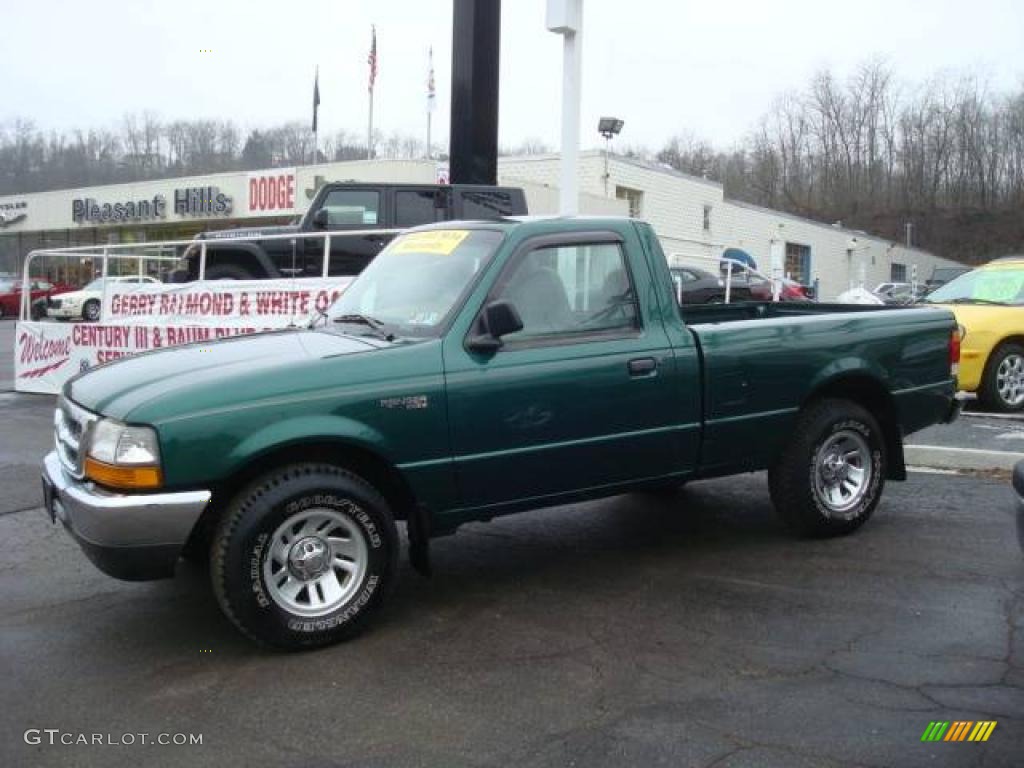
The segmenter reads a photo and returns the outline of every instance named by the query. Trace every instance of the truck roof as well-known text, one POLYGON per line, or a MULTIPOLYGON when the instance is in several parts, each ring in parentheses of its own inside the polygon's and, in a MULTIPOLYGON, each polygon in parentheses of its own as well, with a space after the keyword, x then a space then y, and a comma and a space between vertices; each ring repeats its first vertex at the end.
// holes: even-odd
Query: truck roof
POLYGON ((513 216, 492 220, 454 220, 433 223, 412 228, 408 231, 421 231, 459 229, 487 229, 508 231, 521 228, 535 228, 543 232, 551 230, 566 231, 585 229, 606 228, 615 230, 638 220, 623 216, 587 216, 530 215, 526 216, 513 216))

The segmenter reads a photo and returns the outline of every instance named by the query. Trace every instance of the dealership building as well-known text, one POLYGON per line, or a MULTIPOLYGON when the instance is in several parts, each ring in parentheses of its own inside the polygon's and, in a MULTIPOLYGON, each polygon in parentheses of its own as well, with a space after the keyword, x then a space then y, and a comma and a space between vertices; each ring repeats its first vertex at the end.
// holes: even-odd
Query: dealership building
MULTIPOLYGON (((863 278, 869 287, 888 280, 927 280, 934 268, 958 263, 886 239, 727 199, 721 184, 603 151, 586 151, 579 158, 580 212, 585 215, 622 215, 645 219, 655 227, 671 262, 698 264, 715 271, 715 262, 729 248, 747 253, 764 272, 769 270, 772 251, 783 256, 785 273, 804 284, 817 284, 820 297, 832 299, 863 278)), ((319 186, 328 181, 436 183, 446 170, 433 161, 372 160, 210 175, 0 197, 0 272, 18 272, 29 250, 190 239, 204 230, 287 223, 305 211, 319 186)), ((499 184, 523 187, 532 214, 555 214, 558 207, 559 156, 555 155, 508 156, 499 159, 499 184)), ((68 277, 82 280, 81 266, 68 277)), ((51 259, 45 269, 57 269, 51 259)))

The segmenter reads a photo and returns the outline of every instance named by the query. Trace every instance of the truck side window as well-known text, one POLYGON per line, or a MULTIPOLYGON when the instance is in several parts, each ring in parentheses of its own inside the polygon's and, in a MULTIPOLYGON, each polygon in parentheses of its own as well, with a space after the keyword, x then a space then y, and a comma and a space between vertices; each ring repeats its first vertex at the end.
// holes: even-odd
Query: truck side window
POLYGON ((379 226, 380 192, 371 190, 340 189, 329 192, 322 206, 328 213, 328 230, 355 230, 373 228, 379 226))
POLYGON ((494 191, 465 191, 461 193, 462 199, 462 211, 461 218, 468 220, 482 219, 489 220, 518 213, 513 206, 510 193, 502 191, 492 190, 494 191))
POLYGON ((446 209, 436 207, 436 190, 399 190, 395 192, 395 209, 396 219, 395 226, 399 228, 407 228, 444 220, 446 209))
POLYGON ((632 333, 638 326, 639 312, 622 246, 613 242, 538 248, 526 254, 512 269, 497 296, 512 302, 518 310, 524 325, 523 331, 505 337, 507 341, 529 340, 555 336, 586 336, 600 334, 632 333))

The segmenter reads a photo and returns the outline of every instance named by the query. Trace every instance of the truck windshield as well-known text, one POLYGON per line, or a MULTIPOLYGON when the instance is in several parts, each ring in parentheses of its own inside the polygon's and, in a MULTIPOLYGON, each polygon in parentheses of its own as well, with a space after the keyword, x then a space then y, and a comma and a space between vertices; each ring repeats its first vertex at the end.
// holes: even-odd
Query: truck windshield
POLYGON ((988 268, 972 271, 960 276, 931 293, 926 299, 928 303, 951 304, 990 304, 1016 306, 1024 306, 1024 265, 1020 266, 988 268))
POLYGON ((428 337, 437 335, 479 273, 489 262, 503 237, 501 231, 445 229, 413 232, 398 236, 370 264, 330 309, 327 318, 334 323, 385 331, 394 336, 428 337))

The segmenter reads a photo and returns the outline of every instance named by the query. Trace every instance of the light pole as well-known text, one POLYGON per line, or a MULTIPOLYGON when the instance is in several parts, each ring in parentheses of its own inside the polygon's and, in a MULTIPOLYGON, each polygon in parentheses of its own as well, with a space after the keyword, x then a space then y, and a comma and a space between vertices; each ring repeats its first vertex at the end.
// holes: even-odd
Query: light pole
POLYGON ((620 119, 612 117, 603 117, 599 119, 598 130, 601 135, 605 138, 604 163, 604 172, 603 179, 605 196, 608 197, 609 175, 609 158, 610 142, 612 138, 620 134, 624 125, 624 121, 620 119))
POLYGON ((564 216, 576 215, 578 211, 578 171, 581 82, 582 25, 582 10, 583 0, 547 0, 547 30, 563 36, 562 134, 561 151, 560 212, 564 216))

